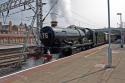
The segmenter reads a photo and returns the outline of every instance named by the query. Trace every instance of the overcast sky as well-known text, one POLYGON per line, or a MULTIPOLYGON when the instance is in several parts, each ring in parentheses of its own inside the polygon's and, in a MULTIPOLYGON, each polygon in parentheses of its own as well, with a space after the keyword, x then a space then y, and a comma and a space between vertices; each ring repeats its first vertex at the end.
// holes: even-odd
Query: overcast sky
MULTIPOLYGON (((103 26, 101 27, 107 26, 107 0, 72 0, 72 8, 75 12, 76 11, 81 15, 82 15, 84 20, 85 20, 89 23, 98 26, 103 26), (88 22, 87 20, 88 18, 88 22)), ((120 12, 124 15, 122 15, 123 19, 124 22, 125 18, 124 20, 125 16, 125 0, 110 0, 111 16, 111 26, 115 27, 119 26, 117 24, 118 21, 119 23, 119 16, 116 15, 116 13, 120 12)))
MULTIPOLYGON (((102 28, 107 27, 108 24, 107 19, 107 0, 71 0, 71 7, 72 19, 71 17, 72 21, 72 24, 75 24, 81 26, 87 26, 93 28, 102 28)), ((118 27, 119 20, 119 16, 117 15, 116 14, 116 13, 120 12, 122 13, 123 21, 125 21, 125 0, 110 0, 111 16, 111 26, 114 27, 118 27)), ((9 18, 10 20, 14 19, 14 22, 17 23, 21 22, 21 19, 25 20, 24 19, 24 17, 29 16, 30 13, 25 12, 27 13, 22 13, 15 16, 15 15, 9 18)), ((60 17, 59 20, 61 20, 60 22, 61 22, 68 23, 64 21, 66 20, 62 20, 63 18, 60 17)), ((44 9, 45 14, 48 10, 47 11, 46 8, 50 9, 47 7, 45 7, 49 5, 47 5, 44 7, 45 11, 44 9)), ((48 24, 50 20, 47 19, 46 21, 48 24)), ((0 3, 4 1, 5 3, 5 0, 0 0, 1 1, 0 3)), ((47 1, 45 0, 44 0, 45 2, 47 1)), ((29 21, 24 21, 27 22, 29 21)), ((58 23, 61 24, 63 23, 58 23)), ((14 11, 16 11, 15 9, 14 11)))

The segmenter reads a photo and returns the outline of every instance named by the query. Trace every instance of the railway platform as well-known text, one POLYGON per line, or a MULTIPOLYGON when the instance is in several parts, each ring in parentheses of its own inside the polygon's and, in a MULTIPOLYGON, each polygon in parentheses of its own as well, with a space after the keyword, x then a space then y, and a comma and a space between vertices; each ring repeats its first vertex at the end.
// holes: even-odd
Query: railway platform
POLYGON ((108 45, 105 45, 101 46, 85 51, 78 53, 68 57, 57 60, 44 64, 32 68, 17 72, 16 73, 1 77, 0 78, 0 83, 125 83, 125 48, 120 48, 120 45, 118 44, 112 44, 112 68, 107 68, 103 67, 107 64, 107 51, 108 45))

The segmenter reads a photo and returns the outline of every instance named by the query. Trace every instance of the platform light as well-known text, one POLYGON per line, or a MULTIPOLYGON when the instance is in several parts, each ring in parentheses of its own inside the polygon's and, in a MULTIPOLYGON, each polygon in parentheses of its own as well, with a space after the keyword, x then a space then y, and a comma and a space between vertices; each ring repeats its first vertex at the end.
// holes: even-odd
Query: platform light
POLYGON ((123 26, 122 17, 122 13, 118 13, 116 14, 120 16, 120 28, 121 40, 121 44, 120 45, 122 49, 123 47, 123 38, 124 40, 123 31, 123 26))

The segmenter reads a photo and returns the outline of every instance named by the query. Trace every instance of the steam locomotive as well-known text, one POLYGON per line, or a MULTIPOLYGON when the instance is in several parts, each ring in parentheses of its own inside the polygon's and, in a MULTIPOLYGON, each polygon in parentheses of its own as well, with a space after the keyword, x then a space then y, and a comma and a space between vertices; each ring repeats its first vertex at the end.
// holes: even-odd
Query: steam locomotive
POLYGON ((54 28, 50 26, 46 26, 42 28, 41 27, 40 33, 41 37, 40 35, 41 44, 45 45, 44 46, 43 49, 45 54, 46 53, 48 49, 51 53, 59 53, 59 58, 71 55, 72 53, 73 55, 73 52, 77 49, 81 50, 81 51, 86 49, 93 48, 93 47, 107 43, 108 39, 108 35, 107 35, 103 32, 98 32, 88 28, 79 27, 74 25, 72 25, 66 28, 54 27, 54 28))

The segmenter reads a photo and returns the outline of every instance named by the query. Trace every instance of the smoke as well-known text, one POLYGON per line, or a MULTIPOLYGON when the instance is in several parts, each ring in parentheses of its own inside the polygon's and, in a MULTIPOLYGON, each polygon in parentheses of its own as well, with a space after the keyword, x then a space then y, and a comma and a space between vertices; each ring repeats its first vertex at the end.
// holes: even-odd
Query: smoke
POLYGON ((72 14, 71 13, 71 0, 49 0, 50 6, 51 7, 53 7, 54 4, 55 6, 54 7, 51 12, 51 19, 54 21, 56 21, 58 16, 61 14, 61 17, 62 15, 69 24, 71 21, 72 14), (60 14, 59 15, 59 13, 60 13, 60 14))
POLYGON ((58 5, 58 0, 49 0, 50 7, 53 8, 51 12, 51 17, 52 21, 56 21, 57 20, 58 10, 59 10, 58 5))
POLYGON ((71 21, 72 14, 71 13, 71 0, 59 0, 59 6, 62 16, 65 18, 66 22, 70 23, 71 21))

